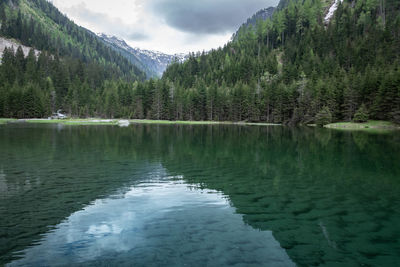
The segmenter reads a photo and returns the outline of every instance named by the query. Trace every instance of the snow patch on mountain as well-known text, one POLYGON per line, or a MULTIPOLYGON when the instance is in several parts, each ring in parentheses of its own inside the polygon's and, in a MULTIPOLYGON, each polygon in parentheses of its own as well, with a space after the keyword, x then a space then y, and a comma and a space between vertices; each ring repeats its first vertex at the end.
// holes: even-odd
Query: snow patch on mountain
MULTIPOLYGON (((4 52, 5 47, 10 48, 12 47, 14 50, 15 53, 17 49, 20 45, 26 57, 28 55, 31 48, 31 47, 24 46, 20 44, 13 40, 0 37, 0 59, 1 59, 4 52)), ((37 57, 40 53, 40 51, 36 50, 34 50, 37 57)))
POLYGON ((137 48, 133 48, 127 44, 124 40, 114 36, 101 33, 96 34, 105 42, 124 50, 130 54, 134 56, 145 66, 160 77, 164 72, 170 63, 175 62, 184 62, 188 56, 184 54, 177 54, 171 55, 163 53, 158 51, 154 51, 137 48))
POLYGON ((325 17, 324 19, 325 23, 329 23, 334 14, 338 7, 339 3, 339 2, 343 2, 343 0, 335 0, 331 7, 329 8, 328 12, 325 17))

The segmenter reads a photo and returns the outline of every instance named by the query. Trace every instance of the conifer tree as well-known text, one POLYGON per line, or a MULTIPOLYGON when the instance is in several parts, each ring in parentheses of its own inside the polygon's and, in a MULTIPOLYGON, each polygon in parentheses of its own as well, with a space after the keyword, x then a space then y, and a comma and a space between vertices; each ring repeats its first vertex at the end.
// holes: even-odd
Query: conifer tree
POLYGON ((315 122, 317 126, 322 127, 332 122, 332 115, 328 107, 324 106, 321 111, 317 114, 315 118, 315 122))
POLYGON ((354 117, 354 122, 360 122, 358 123, 367 122, 369 117, 367 109, 365 105, 366 104, 362 104, 355 114, 354 117))

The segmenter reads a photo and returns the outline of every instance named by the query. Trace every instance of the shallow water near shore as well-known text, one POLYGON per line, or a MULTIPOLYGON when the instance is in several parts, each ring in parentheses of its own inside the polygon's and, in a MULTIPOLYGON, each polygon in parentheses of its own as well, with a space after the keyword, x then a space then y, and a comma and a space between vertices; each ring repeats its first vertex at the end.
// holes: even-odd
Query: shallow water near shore
POLYGON ((400 137, 397 133, 376 134, 360 132, 343 132, 326 129, 220 125, 133 125, 123 128, 116 126, 92 126, 19 124, 0 125, 0 265, 19 266, 89 266, 108 265, 161 266, 310 266, 314 265, 331 266, 395 266, 400 260, 400 137))

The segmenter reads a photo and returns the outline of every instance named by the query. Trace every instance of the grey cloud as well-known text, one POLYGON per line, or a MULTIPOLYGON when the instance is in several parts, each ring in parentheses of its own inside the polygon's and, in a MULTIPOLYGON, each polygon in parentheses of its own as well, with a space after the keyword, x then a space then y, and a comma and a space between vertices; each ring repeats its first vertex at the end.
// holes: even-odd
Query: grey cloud
POLYGON ((280 0, 193 0, 149 0, 146 4, 152 11, 163 19, 170 26, 178 30, 195 34, 223 34, 233 32, 249 17, 259 10, 268 7, 277 5, 280 0))
POLYGON ((106 14, 92 11, 84 3, 80 3, 67 9, 68 13, 82 21, 84 21, 92 25, 96 25, 97 28, 101 29, 101 31, 108 34, 115 35, 122 38, 134 41, 140 41, 150 39, 149 36, 142 32, 138 31, 134 26, 126 24, 120 19, 111 17, 106 14))
POLYGON ((137 32, 133 32, 129 34, 128 33, 127 38, 130 40, 137 41, 141 41, 150 39, 151 38, 147 35, 143 33, 137 32))

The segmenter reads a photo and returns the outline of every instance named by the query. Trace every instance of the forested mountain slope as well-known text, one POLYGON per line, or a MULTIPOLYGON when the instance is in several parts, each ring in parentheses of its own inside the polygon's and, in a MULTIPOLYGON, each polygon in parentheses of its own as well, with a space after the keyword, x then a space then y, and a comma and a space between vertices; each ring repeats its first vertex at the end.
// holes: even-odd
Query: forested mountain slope
MULTIPOLYGON (((311 123, 323 115, 334 121, 351 120, 362 110, 372 119, 382 119, 400 122, 400 0, 339 0, 337 9, 329 20, 325 19, 334 0, 283 0, 271 18, 239 32, 237 38, 222 48, 204 53, 191 54, 185 62, 170 65, 161 79, 135 83, 129 83, 123 80, 116 81, 116 77, 123 77, 127 80, 132 80, 117 62, 110 65, 105 57, 97 57, 94 48, 102 50, 105 46, 85 37, 90 33, 77 30, 76 36, 83 36, 92 42, 82 44, 71 40, 67 45, 74 53, 60 58, 56 50, 46 49, 32 42, 27 44, 44 51, 37 60, 31 55, 25 60, 21 52, 14 54, 9 51, 3 55, 3 64, 0 69, 0 116, 14 117, 45 116, 52 110, 62 108, 72 116, 92 116, 181 120, 219 120, 285 123, 290 124, 311 123), (89 55, 99 59, 94 61, 83 55, 89 55)), ((5 14, 13 13, 15 24, 19 25, 17 1, 2 0, 2 4, 7 6, 5 14)), ((37 30, 31 30, 27 32, 20 31, 21 40, 35 38, 37 30)), ((37 3, 51 6, 46 12, 56 9, 44 0, 32 0, 29 5, 37 3)), ((20 0, 20 5, 28 9, 26 0, 20 0)), ((60 39, 49 36, 53 43, 60 39)), ((109 48, 105 48, 108 53, 115 53, 109 48)), ((51 22, 44 25, 55 25, 51 22)))
POLYGON ((236 33, 232 36, 232 40, 236 40, 237 36, 238 36, 240 31, 244 31, 248 30, 249 27, 253 27, 251 28, 256 29, 258 23, 262 21, 264 21, 271 18, 276 8, 272 7, 268 7, 260 10, 257 12, 244 23, 241 26, 236 33))
POLYGON ((323 111, 331 114, 332 120, 351 120, 361 106, 367 108, 370 118, 400 121, 400 2, 395 0, 363 0, 338 2, 338 8, 327 25, 324 19, 333 1, 306 0, 304 1, 284 1, 271 19, 259 24, 256 30, 241 32, 236 41, 230 43, 223 48, 191 58, 183 64, 176 64, 169 67, 163 77, 163 82, 174 91, 174 101, 164 104, 174 107, 169 117, 176 119, 255 121, 277 122, 295 124, 313 122, 317 114, 323 111))
POLYGON ((44 0, 0 0, 1 35, 18 40, 24 45, 48 52, 54 55, 56 54, 61 57, 69 57, 80 60, 85 63, 95 62, 101 65, 105 68, 104 74, 110 77, 119 77, 124 76, 130 79, 143 79, 143 73, 124 58, 102 43, 102 42, 96 35, 84 28, 77 25, 70 20, 48 1, 44 0))
POLYGON ((103 43, 96 35, 84 28, 78 26, 58 11, 51 3, 44 0, 0 0, 0 19, 1 23, 0 36, 11 38, 25 45, 42 51, 39 56, 32 51, 27 57, 16 47, 4 50, 0 70, 0 117, 16 117, 20 118, 33 117, 46 117, 56 110, 61 109, 73 115, 79 116, 106 115, 107 103, 112 102, 108 101, 109 81, 129 82, 145 80, 146 75, 122 56, 103 43))

